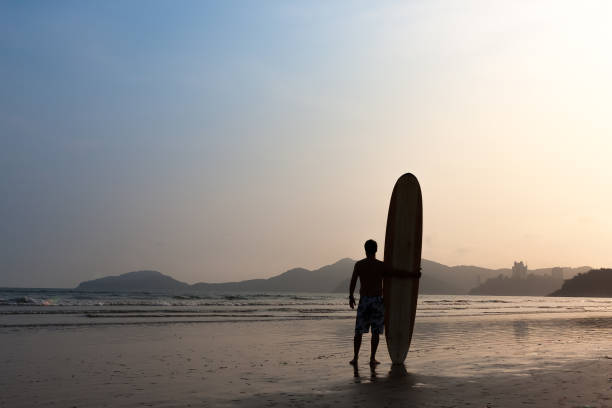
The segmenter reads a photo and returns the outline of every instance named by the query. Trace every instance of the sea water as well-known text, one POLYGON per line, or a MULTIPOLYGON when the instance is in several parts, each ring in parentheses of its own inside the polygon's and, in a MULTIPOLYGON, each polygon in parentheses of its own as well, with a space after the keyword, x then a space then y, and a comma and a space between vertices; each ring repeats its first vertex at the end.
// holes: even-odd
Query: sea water
MULTIPOLYGON (((140 292, 91 292, 63 289, 40 289, 0 288, 0 327, 8 328, 80 326, 95 325, 118 325, 235 322, 353 319, 356 313, 349 308, 347 294, 280 292, 193 293, 179 294, 140 292)), ((553 315, 579 317, 612 316, 612 299, 602 298, 580 298, 447 295, 419 295, 416 320, 465 319, 489 316, 508 317, 555 317, 553 315)))

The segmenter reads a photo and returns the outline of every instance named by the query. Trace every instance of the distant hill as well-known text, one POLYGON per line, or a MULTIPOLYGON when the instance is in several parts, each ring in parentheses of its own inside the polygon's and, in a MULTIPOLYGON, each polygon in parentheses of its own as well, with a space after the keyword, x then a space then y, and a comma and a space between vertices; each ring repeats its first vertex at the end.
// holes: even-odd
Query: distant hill
POLYGON ((423 288, 419 293, 430 294, 467 294, 469 290, 478 285, 481 280, 496 276, 501 273, 509 273, 510 269, 500 269, 496 270, 480 267, 463 265, 453 266, 449 266, 425 259, 422 259, 421 265, 423 276, 421 285, 423 288), (432 279, 430 288, 428 285, 428 281, 424 279, 424 275, 432 279))
POLYGON ((470 290, 469 295, 514 296, 544 296, 561 287, 564 279, 547 276, 530 274, 524 278, 517 278, 500 275, 498 277, 489 279, 480 285, 470 290))
POLYGON ((550 294, 550 296, 569 297, 612 297, 612 269, 603 269, 591 270, 589 272, 579 274, 572 278, 565 281, 560 289, 550 294))
MULTIPOLYGON (((330 292, 341 293, 348 292, 349 285, 355 260, 349 258, 345 258, 335 263, 313 271, 302 268, 292 269, 280 275, 267 279, 258 279, 225 283, 198 283, 192 286, 193 290, 202 291, 292 291, 315 292, 330 292)), ((497 276, 501 273, 510 273, 510 269, 500 269, 494 270, 480 267, 463 265, 450 267, 427 259, 422 259, 422 275, 419 292, 423 294, 466 294, 482 280, 497 276)))
MULTIPOLYGON (((422 265, 423 273, 433 277, 453 287, 458 288, 458 292, 443 292, 451 294, 468 294, 473 289, 481 285, 489 279, 497 279, 500 275, 509 278, 512 272, 510 268, 492 269, 474 266, 458 265, 460 266, 448 266, 424 259, 423 258, 422 265)), ((586 266, 574 268, 563 267, 565 278, 572 277, 579 273, 586 272, 592 268, 586 266)), ((529 271, 536 277, 532 283, 544 282, 537 277, 551 275, 552 268, 542 268, 529 271)), ((549 293, 545 289, 537 291, 542 297, 549 293)), ((552 288, 551 291, 555 290, 560 287, 562 281, 555 283, 559 285, 552 288)), ((530 294, 524 293, 516 293, 520 295, 528 296, 530 294)), ((545 288, 546 284, 541 287, 545 288)), ((494 293, 486 293, 492 295, 494 293)))
MULTIPOLYGON (((552 268, 542 268, 536 270, 522 278, 508 276, 501 274, 495 277, 488 279, 479 285, 468 291, 470 295, 512 296, 546 296, 552 292, 560 288, 564 282, 563 277, 555 277, 552 273, 552 268)), ((590 267, 581 267, 577 268, 562 268, 565 277, 572 276, 590 269, 590 267)))
POLYGON ((197 283, 191 286, 193 289, 199 291, 288 291, 311 292, 333 292, 341 281, 346 279, 350 279, 355 261, 349 258, 344 258, 331 265, 328 265, 313 271, 302 268, 295 268, 281 274, 268 279, 257 279, 226 283, 197 283))
POLYGON ((187 284, 174 279, 157 271, 144 270, 131 272, 116 276, 110 276, 98 279, 83 282, 78 285, 76 289, 86 291, 139 291, 162 292, 174 292, 187 290, 190 286, 187 284))
MULTIPOLYGON (((339 293, 348 292, 351 277, 355 260, 349 258, 345 258, 335 263, 313 271, 302 268, 292 269, 280 275, 267 279, 259 279, 225 283, 199 283, 192 285, 193 289, 199 291, 291 291, 314 292, 332 292, 339 293)), ((423 259, 422 264, 423 275, 420 284, 420 293, 427 294, 465 294, 477 284, 478 276, 493 276, 498 272, 484 268, 466 266, 450 267, 431 261, 423 259)))
MULTIPOLYGON (((569 267, 562 267, 563 271, 564 279, 569 279, 581 273, 586 273, 593 268, 589 266, 581 266, 573 268, 569 267)), ((531 273, 535 275, 550 275, 553 268, 542 268, 538 269, 530 270, 531 273)))
MULTIPOLYGON (((183 293, 206 292, 225 292, 248 291, 262 292, 269 291, 287 291, 327 293, 334 292, 338 293, 347 292, 355 261, 349 258, 344 258, 333 264, 314 270, 310 270, 303 268, 295 268, 273 277, 266 279, 253 279, 236 282, 216 283, 198 283, 191 285, 178 281, 157 271, 139 271, 83 282, 77 287, 78 290, 97 291, 139 291, 183 293)), ((473 266, 448 266, 424 259, 422 259, 422 274, 419 292, 423 294, 466 294, 482 280, 497 276, 501 273, 509 273, 510 269, 501 269, 495 270, 473 266)), ((554 288, 544 294, 551 292, 554 288)))

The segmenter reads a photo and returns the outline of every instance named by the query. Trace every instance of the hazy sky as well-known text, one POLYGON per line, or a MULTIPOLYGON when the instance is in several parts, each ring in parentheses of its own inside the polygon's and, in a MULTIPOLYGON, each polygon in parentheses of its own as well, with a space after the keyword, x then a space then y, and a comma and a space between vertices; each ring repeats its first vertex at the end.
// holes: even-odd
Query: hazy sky
POLYGON ((612 266, 612 24, 612 7, 609 2, 469 1, 362 2, 220 1, 75 1, 2 1, 0 11, 0 286, 72 286, 83 280, 140 269, 156 269, 187 282, 214 282, 271 276, 294 266, 315 268, 345 257, 361 257, 363 241, 373 237, 383 247, 388 201, 395 180, 404 172, 413 172, 421 182, 424 201, 424 257, 441 263, 507 267, 515 260, 525 260, 531 268, 561 265, 612 266))

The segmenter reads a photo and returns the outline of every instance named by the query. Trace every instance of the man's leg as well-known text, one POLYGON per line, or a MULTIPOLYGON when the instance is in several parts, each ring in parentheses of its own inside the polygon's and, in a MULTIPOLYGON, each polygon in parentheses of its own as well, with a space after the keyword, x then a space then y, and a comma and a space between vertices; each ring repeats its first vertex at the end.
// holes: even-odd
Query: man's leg
POLYGON ((372 328, 371 349, 370 364, 373 366, 379 364, 379 363, 375 358, 379 341, 380 333, 384 332, 384 305, 382 297, 378 297, 372 305, 372 328))
POLYGON ((354 340, 354 357, 350 364, 356 364, 358 360, 358 356, 362 340, 362 334, 360 333, 355 333, 354 340))
POLYGON ((376 353, 379 342, 379 334, 378 332, 374 332, 372 333, 371 344, 371 351, 370 364, 371 364, 375 365, 380 363, 375 359, 375 357, 376 353))

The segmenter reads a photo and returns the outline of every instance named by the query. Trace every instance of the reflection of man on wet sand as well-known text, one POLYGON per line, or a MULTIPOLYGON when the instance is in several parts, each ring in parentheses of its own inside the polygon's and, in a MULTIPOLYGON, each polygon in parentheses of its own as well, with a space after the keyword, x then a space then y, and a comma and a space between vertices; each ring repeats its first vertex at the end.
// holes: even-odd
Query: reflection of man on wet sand
MULTIPOLYGON (((372 329, 370 365, 374 366, 380 363, 375 358, 380 336, 384 331, 383 276, 393 275, 393 271, 387 268, 383 262, 376 259, 377 245, 375 241, 370 239, 366 241, 364 246, 367 257, 355 263, 349 290, 349 305, 353 309, 356 303, 353 295, 358 277, 360 281, 360 298, 358 307, 355 327, 354 346, 354 359, 349 363, 356 365, 358 360, 358 356, 362 340, 362 335, 372 329)), ((415 275, 420 278, 420 271, 415 275)), ((408 277, 404 273, 403 276, 408 277)))

